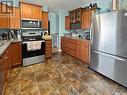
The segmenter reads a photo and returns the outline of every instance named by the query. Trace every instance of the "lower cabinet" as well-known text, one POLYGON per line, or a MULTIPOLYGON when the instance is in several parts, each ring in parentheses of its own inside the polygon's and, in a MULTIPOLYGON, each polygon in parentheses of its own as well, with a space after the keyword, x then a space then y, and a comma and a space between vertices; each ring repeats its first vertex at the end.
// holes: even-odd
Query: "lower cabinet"
POLYGON ((1 55, 0 62, 0 95, 2 95, 2 94, 4 90, 4 89, 7 79, 8 72, 10 71, 12 64, 10 61, 12 59, 11 56, 11 49, 9 46, 3 55, 1 55))
POLYGON ((6 68, 6 64, 7 65, 4 61, 5 61, 4 58, 1 58, 0 61, 0 95, 2 95, 5 84, 6 76, 5 72, 6 68))
POLYGON ((6 85, 7 77, 8 73, 13 65, 21 65, 22 61, 22 57, 21 54, 22 56, 21 52, 22 54, 21 49, 22 51, 21 47, 22 49, 21 43, 17 42, 15 43, 11 43, 10 45, 4 53, 4 54, 0 56, 0 95, 2 95, 3 91, 4 93, 4 88, 6 85))
POLYGON ((61 50, 66 53, 79 59, 87 63, 89 63, 89 60, 90 56, 89 58, 90 54, 90 41, 88 40, 84 40, 74 39, 66 37, 62 37, 61 40, 61 50))
POLYGON ((46 58, 50 58, 52 55, 52 40, 46 40, 45 45, 45 56, 46 58))
POLYGON ((75 54, 76 47, 75 42, 76 44, 76 40, 74 39, 66 38, 62 38, 61 42, 61 46, 62 50, 63 51, 68 54, 72 56, 75 56, 76 52, 75 54))
POLYGON ((89 63, 89 60, 90 56, 89 58, 90 54, 90 44, 88 43, 91 43, 87 40, 77 40, 76 43, 76 58, 77 58, 85 62, 89 63))
POLYGON ((14 66, 23 64, 22 63, 22 44, 19 42, 15 42, 11 44, 12 54, 12 62, 13 64, 12 65, 14 66))

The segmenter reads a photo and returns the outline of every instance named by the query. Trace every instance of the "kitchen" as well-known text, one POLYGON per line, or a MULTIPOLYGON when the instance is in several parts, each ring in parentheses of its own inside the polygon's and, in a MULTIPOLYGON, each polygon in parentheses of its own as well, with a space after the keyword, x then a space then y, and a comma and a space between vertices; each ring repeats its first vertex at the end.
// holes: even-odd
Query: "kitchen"
POLYGON ((97 0, 96 1, 88 0, 84 1, 80 0, 68 1, 67 0, 63 1, 56 0, 56 2, 52 1, 45 1, 37 0, 39 1, 29 0, 13 0, 5 1, 7 0, 2 0, 0 4, 0 58, 0 95, 66 95, 127 95, 127 78, 126 74, 127 70, 126 60, 126 46, 127 48, 126 40, 127 14, 126 10, 127 10, 126 0, 122 1, 112 0, 105 1, 105 2, 97 0), (74 4, 70 5, 71 1, 74 4))

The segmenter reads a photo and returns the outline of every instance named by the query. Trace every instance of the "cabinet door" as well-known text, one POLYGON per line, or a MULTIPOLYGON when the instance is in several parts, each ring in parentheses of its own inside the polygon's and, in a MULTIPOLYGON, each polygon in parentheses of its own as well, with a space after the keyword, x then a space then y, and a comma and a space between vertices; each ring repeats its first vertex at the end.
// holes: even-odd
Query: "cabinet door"
POLYGON ((92 10, 87 10, 89 11, 83 11, 82 14, 82 29, 87 29, 91 27, 91 22, 92 14, 92 10))
POLYGON ((82 55, 84 54, 81 54, 85 51, 82 51, 82 42, 81 42, 77 40, 76 43, 76 58, 80 59, 81 61, 82 59, 82 55))
POLYGON ((70 16, 66 16, 65 19, 65 30, 70 30, 70 16))
POLYGON ((28 4, 20 3, 21 11, 21 18, 28 18, 29 17, 28 13, 29 15, 30 11, 28 8, 29 8, 28 4))
POLYGON ((12 43, 12 53, 13 61, 13 65, 21 65, 22 63, 22 47, 21 43, 17 42, 18 43, 12 43))
POLYGON ((89 58, 90 54, 90 49, 89 42, 88 41, 84 41, 82 45, 82 60, 88 63, 89 63, 90 57, 89 58))
POLYGON ((2 95, 2 93, 4 88, 5 82, 5 71, 4 70, 5 66, 3 58, 1 58, 0 61, 0 95, 2 95))
POLYGON ((20 25, 21 21, 20 18, 21 20, 20 13, 20 8, 15 8, 15 21, 14 19, 15 23, 15 29, 20 29, 20 25))
POLYGON ((48 30, 48 12, 44 12, 43 10, 42 15, 42 28, 46 30, 48 30))
POLYGON ((37 5, 30 4, 26 3, 20 3, 21 9, 21 18, 24 19, 33 19, 42 20, 42 12, 41 14, 42 7, 37 5))
POLYGON ((10 14, 10 29, 20 29, 20 8, 13 8, 13 14, 10 14))
POLYGON ((34 19, 42 20, 42 8, 38 6, 36 6, 35 9, 35 16, 36 18, 34 19))

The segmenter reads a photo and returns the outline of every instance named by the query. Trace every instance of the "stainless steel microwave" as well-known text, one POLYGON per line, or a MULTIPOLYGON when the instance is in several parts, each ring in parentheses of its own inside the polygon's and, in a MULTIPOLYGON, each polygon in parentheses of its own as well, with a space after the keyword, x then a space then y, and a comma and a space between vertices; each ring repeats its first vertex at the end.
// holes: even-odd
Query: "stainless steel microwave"
POLYGON ((21 25, 22 29, 42 29, 42 21, 38 21, 28 20, 22 20, 21 24, 22 23, 21 25))

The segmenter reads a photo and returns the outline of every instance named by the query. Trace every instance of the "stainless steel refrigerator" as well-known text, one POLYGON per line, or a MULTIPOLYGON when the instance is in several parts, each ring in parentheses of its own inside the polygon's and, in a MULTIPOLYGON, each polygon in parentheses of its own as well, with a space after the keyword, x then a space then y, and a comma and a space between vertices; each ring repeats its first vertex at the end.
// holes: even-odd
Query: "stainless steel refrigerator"
POLYGON ((126 87, 127 87, 127 12, 123 11, 114 11, 112 12, 104 13, 96 15, 93 17, 92 32, 92 44, 91 53, 90 68, 113 80, 122 85, 126 87))

